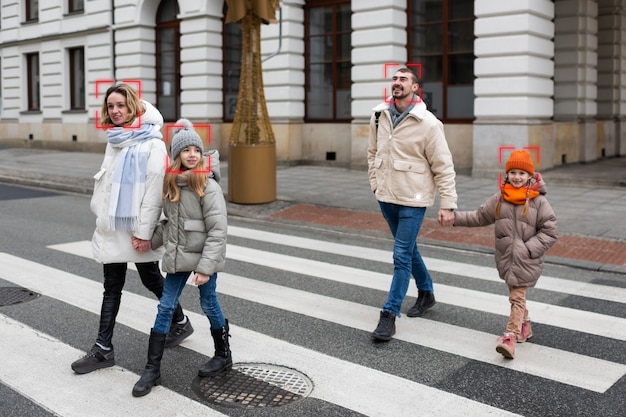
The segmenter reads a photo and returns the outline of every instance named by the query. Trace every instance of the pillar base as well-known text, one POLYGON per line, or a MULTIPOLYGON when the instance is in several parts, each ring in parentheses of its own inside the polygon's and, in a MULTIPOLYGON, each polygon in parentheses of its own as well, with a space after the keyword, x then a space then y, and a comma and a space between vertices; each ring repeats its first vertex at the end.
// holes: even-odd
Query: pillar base
POLYGON ((276 200, 276 151, 275 144, 255 144, 251 145, 245 144, 229 143, 228 177, 228 200, 233 203, 244 204, 259 204, 272 202, 276 200))

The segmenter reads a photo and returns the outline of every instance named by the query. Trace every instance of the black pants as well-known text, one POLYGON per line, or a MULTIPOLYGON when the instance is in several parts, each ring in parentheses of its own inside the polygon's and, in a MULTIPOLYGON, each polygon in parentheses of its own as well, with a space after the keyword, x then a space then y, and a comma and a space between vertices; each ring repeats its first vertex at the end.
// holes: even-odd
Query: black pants
MULTIPOLYGON (((104 291, 101 309, 100 322, 98 336, 96 342, 105 347, 113 347, 111 342, 115 324, 121 301, 122 292, 125 282, 127 267, 127 263, 103 264, 104 278, 104 291)), ((144 263, 135 263, 143 285, 160 299, 162 295, 164 280, 157 262, 148 262, 144 263)), ((178 322, 184 320, 184 315, 180 304, 178 304, 174 313, 172 323, 178 322)))

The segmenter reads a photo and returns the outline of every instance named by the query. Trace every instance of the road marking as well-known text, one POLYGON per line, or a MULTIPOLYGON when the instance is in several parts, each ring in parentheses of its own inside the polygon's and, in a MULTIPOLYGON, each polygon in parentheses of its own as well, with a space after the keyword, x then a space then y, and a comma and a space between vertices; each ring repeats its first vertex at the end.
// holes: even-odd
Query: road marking
MULTIPOLYGON (((389 275, 350 267, 269 252, 232 245, 228 245, 226 258, 240 261, 343 283, 380 291, 387 292, 390 284, 389 275)), ((597 313, 527 300, 527 305, 532 321, 553 326, 620 340, 626 341, 626 319, 597 313)), ((507 316, 508 297, 484 292, 435 283, 437 300, 444 303, 502 316, 507 316)), ((49 248, 88 258, 92 258, 90 241, 78 241, 48 246, 49 248)), ((456 275, 463 275, 463 271, 459 271, 456 275)))
POLYGON ((149 396, 144 398, 134 398, 131 394, 132 386, 139 380, 139 375, 117 366, 84 375, 77 375, 70 368, 69 364, 84 354, 84 353, 48 335, 0 314, 0 355, 2 362, 0 369, 0 381, 55 415, 66 417, 83 417, 87 415, 99 415, 144 417, 167 416, 199 416, 216 417, 224 415, 200 403, 161 386, 155 387, 149 396))
MULTIPOLYGON (((390 275, 318 261, 237 246, 229 245, 227 249, 227 258, 310 276, 381 291, 387 292, 390 284, 390 275)), ((531 301, 527 301, 527 305, 531 318, 535 322, 621 340, 626 340, 626 319, 570 308, 531 301)), ((502 296, 490 293, 440 284, 435 284, 437 301, 493 314, 508 316, 509 296, 502 296)), ((464 275, 462 270, 456 275, 464 275)))
MULTIPOLYGON (((315 385, 311 396, 369 416, 406 415, 414 410, 415 404, 420 404, 426 416, 446 415, 463 417, 488 415, 501 416, 514 416, 515 414, 453 394, 304 348, 231 324, 233 354, 236 361, 273 363, 297 369, 312 379, 315 385), (389 391, 379 387, 393 387, 393 395, 389 395, 389 391)), ((3 266, 0 275, 3 279, 99 315, 102 290, 100 283, 56 269, 4 253, 0 253, 0 262, 3 266)), ((118 314, 118 322, 146 334, 155 318, 157 301, 125 291, 124 300, 118 314)), ((205 341, 210 332, 210 324, 204 315, 188 312, 197 332, 183 342, 183 346, 208 356, 213 356, 213 348, 205 341)), ((66 366, 69 373, 69 365, 76 355, 60 366, 66 366)), ((127 386, 130 397, 130 388, 136 379, 127 386)), ((19 359, 22 363, 28 359, 19 359)))
MULTIPOLYGON (((376 249, 330 242, 264 231, 233 226, 229 226, 228 231, 229 235, 260 241, 322 252, 392 264, 392 252, 376 249)), ((626 288, 620 288, 547 276, 542 275, 535 288, 539 289, 615 302, 626 303, 626 288)), ((437 272, 463 276, 478 279, 496 282, 502 282, 495 268, 480 266, 433 258, 423 257, 424 261, 431 272, 437 272)))
MULTIPOLYGON (((398 332, 395 338, 498 366, 503 366, 522 372, 600 392, 604 392, 626 373, 626 366, 535 344, 518 345, 520 351, 527 350, 532 361, 506 361, 494 353, 495 335, 428 320, 398 320, 398 330, 407 325, 407 332, 398 332), (571 363, 577 363, 576 370, 571 367, 571 363), (420 337, 426 333, 428 337, 420 337)), ((358 304, 223 273, 221 275, 219 291, 229 295, 366 331, 373 329, 379 309, 358 304)), ((329 279, 363 287, 386 291, 388 286, 388 277, 381 274, 311 260, 229 245, 227 252, 227 257, 283 270, 329 279)), ((621 319, 613 317, 540 303, 528 303, 535 320, 544 318, 549 324, 576 330, 583 329, 608 338, 625 329, 619 329, 621 319)), ((502 307, 508 304, 507 297, 453 287, 439 285, 438 296, 443 302, 502 315, 502 307)), ((83 256, 87 253, 88 242, 74 242, 55 246, 51 248, 83 256)))

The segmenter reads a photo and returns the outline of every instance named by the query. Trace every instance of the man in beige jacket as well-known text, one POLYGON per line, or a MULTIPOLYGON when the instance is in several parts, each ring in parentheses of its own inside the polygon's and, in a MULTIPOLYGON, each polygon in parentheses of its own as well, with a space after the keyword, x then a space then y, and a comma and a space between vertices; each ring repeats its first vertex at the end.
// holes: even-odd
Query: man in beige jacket
POLYGON ((370 123, 368 154, 368 171, 370 184, 394 238, 393 258, 394 262, 394 273, 387 301, 381 311, 378 325, 372 334, 373 339, 389 341, 395 333, 395 318, 400 316, 400 309, 407 292, 411 276, 415 278, 418 290, 417 302, 406 314, 410 317, 419 317, 435 304, 432 279, 423 261, 416 242, 426 209, 435 203, 435 190, 439 191, 440 207, 438 214, 439 224, 450 227, 454 221, 454 209, 458 207, 453 160, 446 140, 442 123, 431 113, 418 95, 419 83, 416 75, 409 68, 399 68, 392 78, 392 96, 386 101, 375 107, 370 123))

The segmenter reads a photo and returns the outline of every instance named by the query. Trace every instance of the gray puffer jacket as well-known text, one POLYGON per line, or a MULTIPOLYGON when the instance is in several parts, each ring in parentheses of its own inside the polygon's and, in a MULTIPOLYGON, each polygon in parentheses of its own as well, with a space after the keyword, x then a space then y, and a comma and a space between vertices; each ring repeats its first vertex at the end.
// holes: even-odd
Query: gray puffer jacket
POLYGON ((193 271, 210 276, 214 273, 224 271, 227 236, 227 216, 226 205, 221 187, 213 178, 209 178, 204 190, 205 195, 201 198, 187 186, 187 177, 183 174, 178 176, 177 183, 180 188, 180 199, 177 203, 164 199, 163 204, 165 219, 160 222, 152 238, 152 248, 164 245, 165 249, 162 267, 165 272, 170 273, 193 271))
POLYGON ((545 185, 543 184, 539 195, 529 201, 529 209, 526 215, 522 215, 524 205, 518 205, 502 200, 500 210, 500 218, 495 219, 495 209, 501 194, 499 193, 490 198, 475 211, 459 211, 455 212, 454 226, 462 226, 473 227, 490 225, 495 223, 495 259, 500 278, 511 286, 531 287, 535 286, 543 270, 545 253, 558 239, 557 220, 554 212, 545 196, 545 185))

